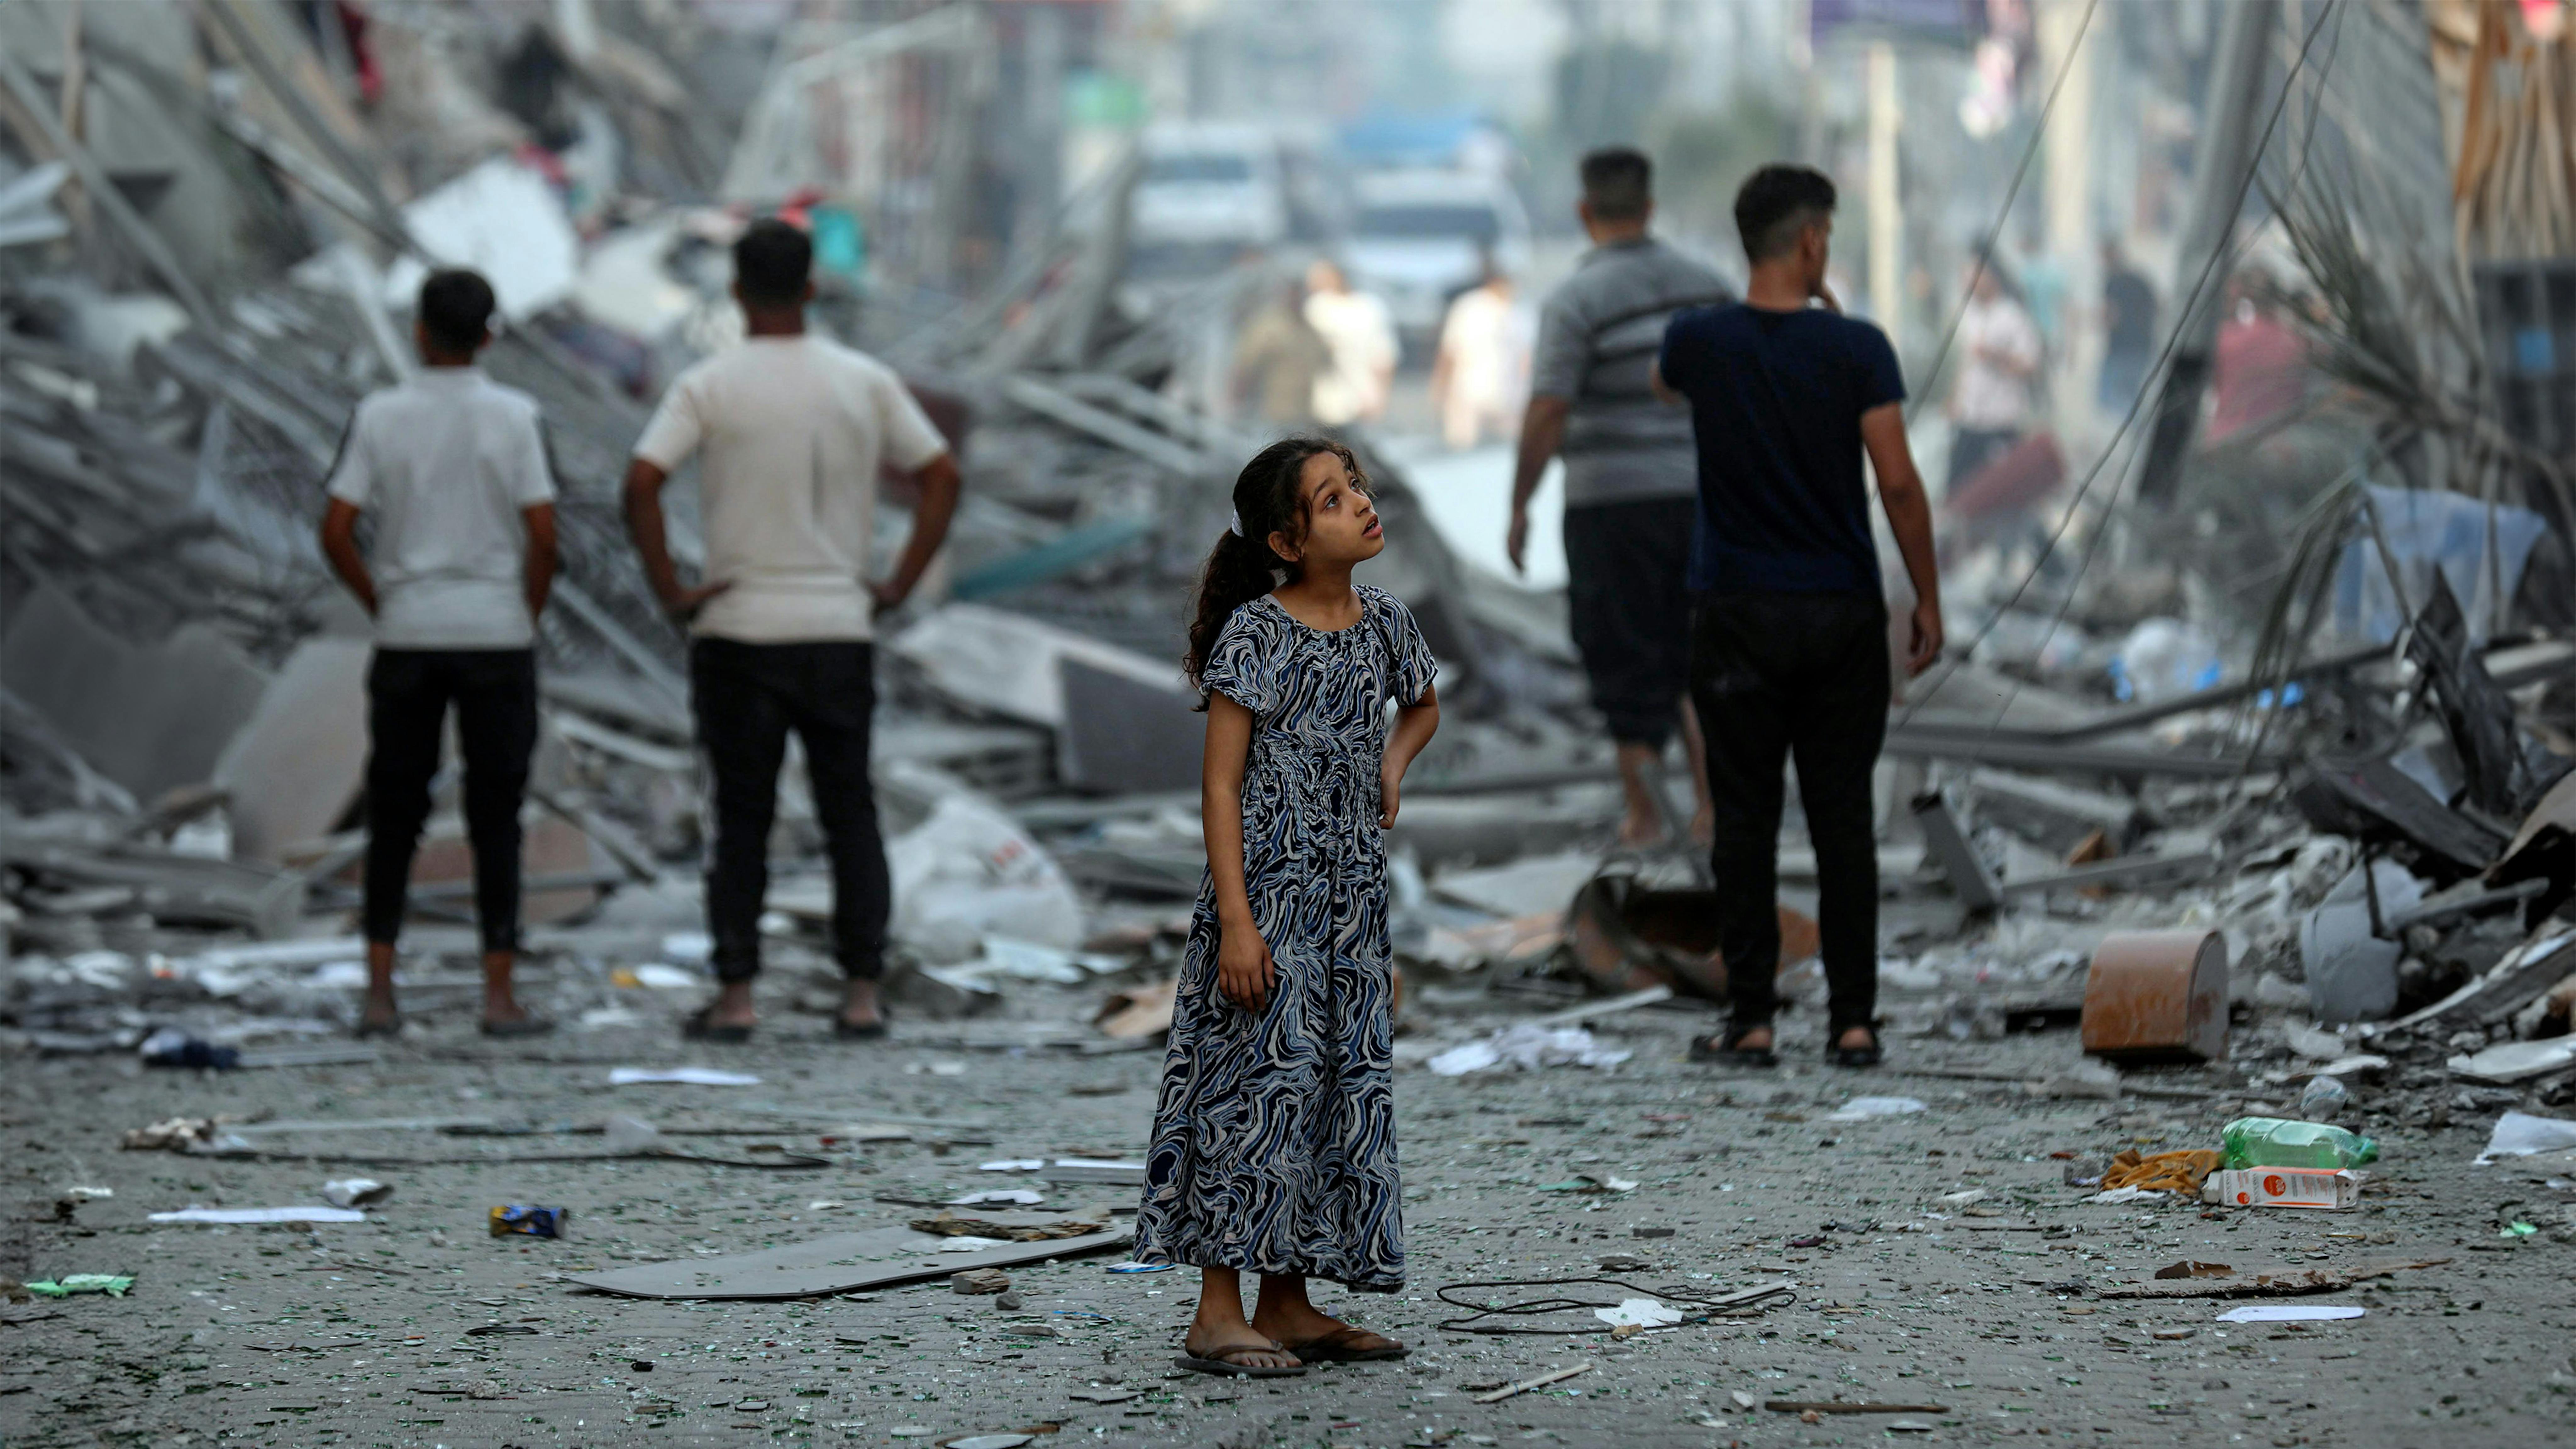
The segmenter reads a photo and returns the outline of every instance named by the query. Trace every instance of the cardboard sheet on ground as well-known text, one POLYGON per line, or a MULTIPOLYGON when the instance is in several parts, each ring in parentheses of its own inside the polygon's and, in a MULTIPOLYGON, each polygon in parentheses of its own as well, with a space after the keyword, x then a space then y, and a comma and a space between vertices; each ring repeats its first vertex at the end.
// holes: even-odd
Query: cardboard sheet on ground
POLYGON ((610 1080, 612 1086, 647 1084, 676 1084, 714 1086, 747 1086, 760 1084, 762 1079, 754 1075, 695 1066, 664 1069, 618 1067, 612 1069, 610 1080))
POLYGON ((306 1206, 251 1208, 211 1208, 193 1206, 179 1210, 149 1214, 149 1221, 224 1224, 325 1223, 363 1222, 367 1220, 364 1211, 330 1206, 306 1206))
POLYGON ((2280 1304, 2276 1305, 2249 1305, 2233 1309, 2218 1316, 2218 1321, 2231 1323, 2332 1321, 2359 1318, 2365 1315, 2365 1308, 2351 1305, 2280 1304))
MULTIPOLYGON (((627 1297, 700 1300, 743 1299, 772 1300, 812 1297, 938 1278, 976 1268, 1005 1268, 1052 1258, 1069 1258, 1129 1244, 1133 1231, 1123 1227, 1077 1237, 1034 1242, 1014 1242, 968 1252, 948 1250, 957 1239, 895 1226, 829 1235, 781 1248, 714 1258, 641 1265, 567 1278, 574 1285, 627 1297)), ((1042 1226, 1058 1220, 1047 1214, 992 1214, 991 1221, 1042 1226)))

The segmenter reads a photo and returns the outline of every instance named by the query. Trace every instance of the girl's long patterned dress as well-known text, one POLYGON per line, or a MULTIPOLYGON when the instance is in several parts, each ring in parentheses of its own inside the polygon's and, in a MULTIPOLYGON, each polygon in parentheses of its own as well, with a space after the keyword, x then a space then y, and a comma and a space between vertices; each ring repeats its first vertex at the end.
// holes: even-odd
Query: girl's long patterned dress
POLYGON ((1313 630, 1266 596, 1236 609, 1211 649, 1201 684, 1247 707, 1255 717, 1242 794, 1247 888, 1252 915, 1276 963, 1276 986, 1258 1015, 1233 1005, 1217 986, 1219 927, 1212 883, 1203 882, 1186 951, 1137 1228, 1138 1260, 1321 1277, 1361 1290, 1392 1291, 1404 1280, 1399 1184, 1391 1098, 1391 964, 1380 782, 1389 702, 1419 703, 1437 669, 1410 611, 1384 591, 1362 586, 1363 620, 1337 632, 1313 630))

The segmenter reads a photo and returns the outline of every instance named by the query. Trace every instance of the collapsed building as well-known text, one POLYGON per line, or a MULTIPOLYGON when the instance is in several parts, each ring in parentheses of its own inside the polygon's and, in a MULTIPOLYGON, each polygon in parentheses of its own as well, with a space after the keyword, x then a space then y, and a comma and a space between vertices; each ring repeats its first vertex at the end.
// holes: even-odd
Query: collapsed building
MULTIPOLYGON (((0 478, 11 520, 0 553, 0 754, 11 1050, 129 1052, 166 1027, 255 1052, 344 1027, 353 1012, 355 866, 364 842, 364 626, 308 541, 336 440, 357 397, 411 369, 404 312, 424 258, 488 267, 507 322, 487 366, 544 403, 561 473, 565 569, 542 634, 546 726, 526 825, 534 981, 565 1020, 602 1028, 653 1022, 704 976, 693 871, 702 830, 678 635, 655 608, 624 542, 615 482, 658 380, 732 334, 720 246, 756 207, 786 204, 824 239, 828 322, 899 366, 965 461, 967 500, 931 585, 886 633, 878 764, 897 883, 898 999, 980 1045, 1102 1050, 1157 1041, 1202 856, 1195 798, 1201 725, 1177 671, 1181 605, 1252 436, 1214 405, 1232 321, 1272 273, 1260 261, 1153 288, 1129 280, 1124 219, 1136 161, 1113 158, 974 277, 973 156, 938 142, 993 102, 998 40, 966 6, 883 26, 803 24, 767 60, 690 9, 639 12, 621 34, 576 5, 539 20, 472 20, 391 7, 368 24, 255 5, 92 10, 53 32, 15 10, 0 65, 11 150, 0 186, 0 478), (691 104, 690 55, 738 94, 738 138, 691 104)), ((1889 923, 1882 974, 1900 1032, 1975 1037, 2076 1025, 2103 1056, 2200 1058, 2293 1081, 2330 1070, 2545 1108, 2574 1094, 2576 638, 2570 629, 2569 266, 2493 259, 2447 269, 2363 242, 2387 196, 2345 189, 2359 153, 2338 123, 2304 171, 2270 184, 2320 402, 2146 477, 2152 512, 2119 502, 2133 461, 2117 440, 2052 515, 2010 513, 1956 569, 1969 644, 1897 702, 1877 785, 1889 923), (2114 1007, 2105 941, 2167 931, 2152 1009, 2114 1007)), ((1511 585, 1460 556, 1394 451, 1360 433, 1392 540, 1379 577, 1426 625, 1452 712, 1396 828, 1398 949, 1424 1017, 1442 1002, 1720 1001, 1701 863, 1688 845, 1604 854, 1614 777, 1567 644, 1563 597, 1511 585)), ((769 926, 820 992, 829 897, 809 800, 791 762, 769 926)), ((412 895, 425 924, 465 921, 469 869, 448 779, 412 895)), ((2427 114, 2500 62, 2455 8, 2435 7, 2427 114)), ((2533 224, 2463 161, 2464 239, 2533 224)), ((1781 962, 1793 998, 1816 993, 1813 929, 1793 919, 1781 962)), ((463 966, 469 939, 431 929, 417 954, 463 966)), ((430 1007, 467 976, 416 963, 430 1007)), ((1793 893, 1814 868, 1793 837, 1782 860, 1793 893)), ((905 499, 892 496, 881 548, 901 546, 905 499)))

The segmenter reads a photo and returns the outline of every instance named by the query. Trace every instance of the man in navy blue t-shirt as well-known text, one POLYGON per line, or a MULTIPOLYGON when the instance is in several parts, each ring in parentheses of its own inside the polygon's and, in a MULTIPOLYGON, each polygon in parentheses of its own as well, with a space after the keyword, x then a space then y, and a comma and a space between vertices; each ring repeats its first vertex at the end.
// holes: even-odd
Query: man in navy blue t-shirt
POLYGON ((1698 500, 1689 585, 1701 597, 1693 621, 1691 691, 1706 741, 1721 952, 1729 964, 1730 1022, 1722 1035, 1693 1045, 1693 1057, 1765 1065, 1773 1061, 1776 851, 1786 762, 1793 756, 1820 881, 1819 927, 1830 998, 1827 1055, 1839 1065, 1868 1066, 1881 1059, 1875 1027, 1877 878, 1870 777, 1883 740, 1890 690, 1886 608, 1869 521, 1863 453, 1876 471, 1880 498, 1915 589, 1908 671, 1919 675, 1940 654, 1942 627, 1928 503, 1904 433, 1902 376, 1884 333, 1841 314, 1825 282, 1835 188, 1812 168, 1777 165, 1760 169, 1739 192, 1734 211, 1752 269, 1744 303, 1682 311, 1669 325, 1653 379, 1658 395, 1692 409, 1698 470, 1698 500))

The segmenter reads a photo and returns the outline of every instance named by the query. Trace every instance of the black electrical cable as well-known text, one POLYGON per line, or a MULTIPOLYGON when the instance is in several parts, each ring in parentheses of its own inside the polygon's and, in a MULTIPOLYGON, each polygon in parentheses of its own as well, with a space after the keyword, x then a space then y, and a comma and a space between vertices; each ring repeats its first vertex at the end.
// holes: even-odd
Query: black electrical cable
POLYGON ((1665 1327, 1704 1323, 1721 1314, 1751 1314, 1796 1302, 1795 1292, 1784 1284, 1714 1293, 1682 1285, 1648 1288, 1617 1278, 1602 1276, 1465 1282, 1440 1286, 1436 1295, 1451 1306, 1471 1310, 1467 1316, 1445 1320, 1435 1326, 1445 1331, 1490 1335, 1578 1336, 1609 1331, 1611 1326, 1598 1321, 1583 1327, 1527 1327, 1483 1322, 1489 1319, 1537 1316, 1620 1306, 1621 1300, 1594 1301, 1569 1295, 1506 1305, 1469 1301, 1451 1295, 1477 1289, 1524 1288, 1562 1288, 1583 1284, 1606 1284, 1627 1290, 1630 1295, 1655 1298, 1700 1311, 1665 1327))

